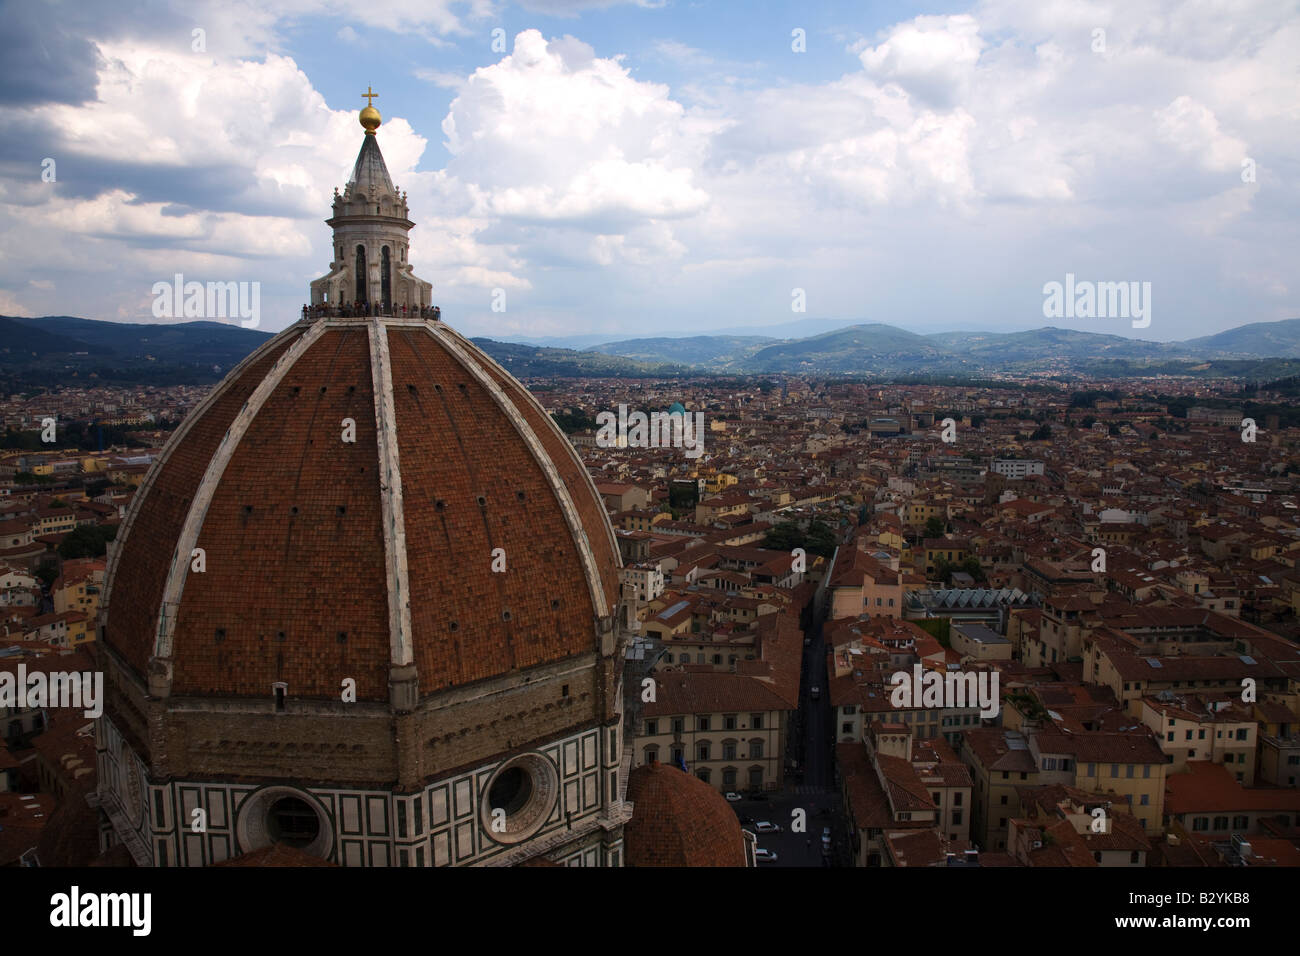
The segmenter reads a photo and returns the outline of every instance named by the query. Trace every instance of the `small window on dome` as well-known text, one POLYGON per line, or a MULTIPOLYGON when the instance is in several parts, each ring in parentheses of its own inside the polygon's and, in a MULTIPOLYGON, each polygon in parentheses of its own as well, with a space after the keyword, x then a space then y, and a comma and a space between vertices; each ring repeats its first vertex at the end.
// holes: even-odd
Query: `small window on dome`
POLYGON ((346 513, 346 505, 338 505, 336 509, 336 516, 344 516, 346 513))
POLYGON ((286 704, 287 684, 282 682, 278 682, 273 685, 274 704, 275 710, 278 714, 285 712, 286 704))

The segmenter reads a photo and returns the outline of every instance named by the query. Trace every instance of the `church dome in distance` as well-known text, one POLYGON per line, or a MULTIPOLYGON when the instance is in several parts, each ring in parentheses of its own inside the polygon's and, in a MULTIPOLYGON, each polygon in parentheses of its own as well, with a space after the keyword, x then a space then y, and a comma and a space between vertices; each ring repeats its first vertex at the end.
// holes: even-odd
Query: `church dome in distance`
POLYGON ((633 817, 625 826, 627 863, 631 866, 668 867, 746 867, 745 838, 736 815, 720 793, 704 782, 676 768, 655 761, 635 768, 630 772, 627 797, 633 804, 633 817))

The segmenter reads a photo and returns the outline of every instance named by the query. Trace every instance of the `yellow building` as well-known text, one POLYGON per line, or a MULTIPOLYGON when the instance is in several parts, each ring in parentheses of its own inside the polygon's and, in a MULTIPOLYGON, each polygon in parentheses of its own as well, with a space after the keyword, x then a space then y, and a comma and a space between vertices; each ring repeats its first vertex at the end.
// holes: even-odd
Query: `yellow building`
POLYGON ((970 839, 986 852, 1007 850, 1009 821, 1023 814, 1017 787, 1033 786, 1039 784, 1038 767, 1029 749, 1028 740, 1023 734, 1001 728, 969 728, 961 737, 959 757, 970 768, 973 785, 973 810, 970 828, 970 839))
POLYGON ((1255 783, 1258 725, 1253 714, 1254 706, 1233 698, 1192 695, 1182 696, 1167 692, 1163 697, 1144 697, 1140 704, 1140 718, 1155 734, 1163 751, 1173 759, 1169 773, 1184 772, 1188 761, 1210 761, 1224 765, 1237 781, 1248 787, 1255 783))
POLYGON ((1029 734, 1029 745, 1039 771, 1039 782, 1045 784, 1062 784, 1095 793, 1114 792, 1128 802, 1128 811, 1137 818, 1147 834, 1162 833, 1166 778, 1169 765, 1165 754, 1150 734, 1129 732, 1065 733, 1054 729, 1029 734))
POLYGON ((783 785, 788 716, 797 708, 797 686, 785 689, 793 699, 779 692, 774 685, 754 677, 730 673, 667 672, 656 676, 655 700, 645 704, 635 737, 633 758, 635 766, 656 761, 686 767, 687 771, 720 791, 777 790, 783 785))

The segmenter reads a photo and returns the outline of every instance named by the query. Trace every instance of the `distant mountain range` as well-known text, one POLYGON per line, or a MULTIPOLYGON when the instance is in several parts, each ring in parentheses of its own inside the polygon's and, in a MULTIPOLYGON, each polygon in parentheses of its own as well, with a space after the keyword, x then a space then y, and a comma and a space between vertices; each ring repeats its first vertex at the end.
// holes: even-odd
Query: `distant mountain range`
MULTIPOLYGON (((885 324, 858 324, 791 339, 739 334, 641 338, 609 342, 579 350, 477 338, 473 341, 518 377, 667 376, 690 374, 798 374, 892 378, 941 377, 979 379, 1006 374, 1044 373, 1058 376, 1103 378, 1159 374, 1267 380, 1300 374, 1300 318, 1267 323, 1255 323, 1184 342, 1160 343, 1071 329, 1048 328, 1012 333, 956 332, 917 334, 885 324)), ((61 316, 30 318, 0 316, 0 386, 14 391, 85 379, 116 383, 193 384, 216 381, 267 337, 267 333, 218 322, 128 324, 61 316)))
POLYGON ((724 335, 626 340, 599 345, 598 351, 651 363, 657 357, 702 371, 760 374, 794 373, 886 377, 933 375, 976 377, 1010 373, 1044 372, 1078 376, 1118 377, 1136 374, 1165 374, 1262 379, 1295 374, 1300 364, 1300 318, 1268 323, 1257 323, 1185 342, 1161 343, 1071 329, 1048 328, 1012 333, 963 332, 919 334, 883 324, 861 324, 805 337, 780 340, 724 335))

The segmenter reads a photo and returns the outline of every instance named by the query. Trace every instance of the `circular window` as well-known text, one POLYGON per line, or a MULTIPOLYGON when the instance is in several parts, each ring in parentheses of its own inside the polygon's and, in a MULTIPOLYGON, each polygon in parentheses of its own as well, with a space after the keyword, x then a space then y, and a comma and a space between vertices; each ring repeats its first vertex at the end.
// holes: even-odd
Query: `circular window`
POLYGON ((236 835, 240 854, 279 843, 324 859, 330 859, 334 848, 334 827, 328 813, 309 793, 289 787, 278 786, 264 788, 250 795, 237 810, 236 835))
POLYGON ((531 777, 521 766, 514 766, 501 773, 495 780, 489 792, 489 803, 493 809, 502 808, 508 817, 517 813, 526 806, 533 790, 531 777))
POLYGON ((532 836, 544 825, 554 809, 558 798, 558 775, 552 762, 539 754, 526 754, 508 761, 497 769, 484 789, 481 806, 481 823, 488 836, 495 842, 508 845, 518 843, 532 836))
POLYGON ((267 823, 267 831, 273 842, 283 843, 289 846, 301 849, 311 845, 320 835, 320 821, 314 809, 304 801, 295 797, 284 797, 274 802, 268 810, 267 823))

